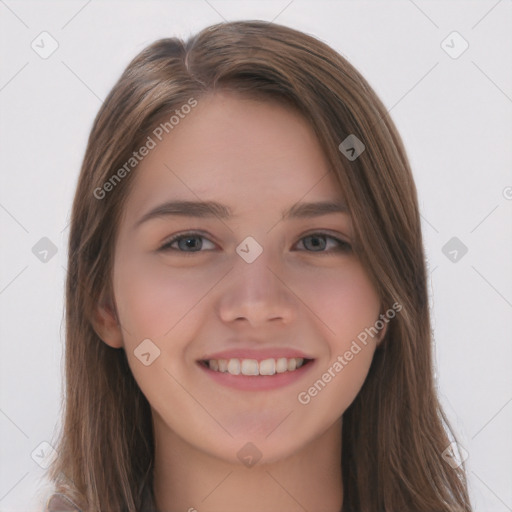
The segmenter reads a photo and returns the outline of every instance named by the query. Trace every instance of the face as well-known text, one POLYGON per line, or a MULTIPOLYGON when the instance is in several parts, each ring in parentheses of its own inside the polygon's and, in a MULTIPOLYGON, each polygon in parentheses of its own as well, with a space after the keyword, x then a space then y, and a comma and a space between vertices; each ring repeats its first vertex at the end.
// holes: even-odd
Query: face
POLYGON ((229 462, 238 462, 237 451, 250 440, 269 462, 295 453, 333 427, 356 396, 367 375, 378 336, 360 336, 379 319, 380 301, 371 281, 350 246, 354 236, 350 215, 343 207, 344 197, 332 174, 312 130, 299 114, 277 103, 244 99, 225 92, 205 97, 139 164, 120 225, 116 244, 113 277, 114 300, 120 327, 104 331, 102 338, 112 346, 124 348, 135 379, 148 400, 160 434, 177 437, 199 450, 229 462), (183 212, 169 202, 209 201, 225 206, 214 214, 189 207, 183 212), (302 203, 337 203, 340 211, 309 208, 297 209, 302 203))

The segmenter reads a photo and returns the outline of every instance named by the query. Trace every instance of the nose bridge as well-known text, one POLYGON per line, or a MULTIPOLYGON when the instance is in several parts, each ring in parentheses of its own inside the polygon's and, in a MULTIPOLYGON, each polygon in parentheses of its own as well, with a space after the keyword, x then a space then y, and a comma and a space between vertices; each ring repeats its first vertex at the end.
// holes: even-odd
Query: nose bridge
POLYGON ((250 292, 252 296, 257 296, 275 292, 276 280, 274 273, 270 270, 279 266, 276 256, 276 251, 272 249, 268 241, 268 237, 263 241, 258 242, 254 237, 248 236, 236 248, 237 259, 235 259, 234 268, 234 277, 237 281, 237 287, 240 286, 250 292))
POLYGON ((252 237, 247 237, 237 246, 233 270, 230 274, 230 279, 221 299, 221 315, 224 321, 233 320, 242 317, 253 323, 263 322, 278 317, 284 319, 289 319, 291 312, 291 299, 286 287, 279 278, 279 272, 280 266, 277 251, 272 249, 268 245, 260 244, 252 237))

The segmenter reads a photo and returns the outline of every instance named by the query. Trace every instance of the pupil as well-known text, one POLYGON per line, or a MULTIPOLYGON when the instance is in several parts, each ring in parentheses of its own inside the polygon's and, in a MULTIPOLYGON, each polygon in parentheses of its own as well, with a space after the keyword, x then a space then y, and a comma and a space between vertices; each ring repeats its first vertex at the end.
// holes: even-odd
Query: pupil
POLYGON ((323 245, 317 241, 320 240, 321 239, 325 244, 325 240, 323 238, 316 236, 310 236, 312 237, 307 237, 306 240, 315 240, 316 242, 313 242, 312 244, 313 248, 317 248, 323 245))
POLYGON ((194 249, 195 247, 196 249, 199 244, 198 241, 197 243, 198 237, 190 237, 188 238, 182 239, 182 242, 185 242, 187 248, 194 249))

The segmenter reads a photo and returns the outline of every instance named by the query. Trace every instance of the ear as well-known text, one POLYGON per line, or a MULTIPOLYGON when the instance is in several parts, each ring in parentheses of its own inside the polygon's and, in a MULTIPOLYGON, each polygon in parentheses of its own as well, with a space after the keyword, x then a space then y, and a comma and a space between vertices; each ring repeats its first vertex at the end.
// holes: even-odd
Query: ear
MULTIPOLYGON (((380 346, 386 334, 388 327, 388 322, 387 322, 383 320, 384 326, 379 332, 376 338, 376 342, 377 346, 380 346)), ((379 319, 383 316, 381 315, 380 314, 379 319)))
POLYGON ((377 346, 380 346, 384 338, 387 331, 387 324, 385 324, 385 326, 379 332, 376 340, 377 346))
POLYGON ((104 342, 112 348, 123 348, 123 343, 122 332, 113 301, 108 297, 102 296, 93 313, 92 323, 95 331, 101 339, 104 342))

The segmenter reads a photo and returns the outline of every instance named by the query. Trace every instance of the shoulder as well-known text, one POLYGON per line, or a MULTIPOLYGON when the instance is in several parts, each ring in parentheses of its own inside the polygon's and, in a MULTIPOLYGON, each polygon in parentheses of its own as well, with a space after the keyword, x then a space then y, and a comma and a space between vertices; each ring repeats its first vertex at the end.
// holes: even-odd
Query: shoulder
POLYGON ((54 494, 49 498, 45 507, 44 512, 81 512, 79 509, 72 501, 61 494, 54 494))

